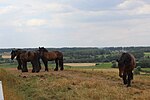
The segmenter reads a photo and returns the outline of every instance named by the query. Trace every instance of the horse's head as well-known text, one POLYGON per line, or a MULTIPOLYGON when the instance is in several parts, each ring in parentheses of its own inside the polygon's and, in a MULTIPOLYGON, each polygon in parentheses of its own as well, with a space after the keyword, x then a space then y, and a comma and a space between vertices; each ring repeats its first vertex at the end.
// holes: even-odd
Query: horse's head
POLYGON ((41 58, 45 52, 49 52, 48 51, 47 49, 43 47, 39 47, 39 50, 38 51, 41 58))
POLYGON ((119 71, 119 76, 122 77, 123 77, 124 67, 124 60, 123 62, 120 58, 119 60, 117 59, 119 71))
POLYGON ((48 52, 48 50, 47 49, 43 47, 39 47, 39 50, 38 50, 41 57, 44 53, 44 52, 48 52))
POLYGON ((42 52, 48 52, 48 50, 47 49, 43 47, 39 47, 39 51, 42 52))
POLYGON ((21 49, 15 49, 11 51, 11 57, 12 61, 16 56, 18 56, 23 52, 25 52, 21 49))
POLYGON ((16 50, 12 50, 11 53, 11 60, 13 60, 17 54, 16 55, 16 50))

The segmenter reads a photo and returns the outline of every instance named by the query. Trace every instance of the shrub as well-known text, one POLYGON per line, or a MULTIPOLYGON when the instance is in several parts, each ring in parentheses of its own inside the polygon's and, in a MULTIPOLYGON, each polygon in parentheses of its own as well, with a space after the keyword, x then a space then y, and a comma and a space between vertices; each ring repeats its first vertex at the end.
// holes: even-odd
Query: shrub
POLYGON ((117 67, 117 62, 116 61, 112 61, 112 65, 111 68, 117 68, 118 66, 117 67))
POLYGON ((140 73, 139 69, 135 68, 133 73, 136 75, 139 75, 140 73))
POLYGON ((141 68, 150 68, 150 59, 144 59, 140 60, 137 64, 137 66, 141 66, 141 68))
POLYGON ((139 71, 141 71, 141 66, 137 66, 136 69, 139 71))

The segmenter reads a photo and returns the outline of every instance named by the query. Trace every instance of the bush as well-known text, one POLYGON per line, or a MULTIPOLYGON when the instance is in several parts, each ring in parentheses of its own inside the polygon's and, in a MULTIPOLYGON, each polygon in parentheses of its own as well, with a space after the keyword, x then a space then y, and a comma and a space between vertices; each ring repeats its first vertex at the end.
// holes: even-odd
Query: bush
POLYGON ((137 66, 141 66, 141 68, 150 68, 150 59, 144 59, 140 60, 137 64, 137 66))
POLYGON ((112 65, 111 68, 117 68, 118 66, 117 67, 117 62, 116 61, 112 61, 112 65))
POLYGON ((135 68, 133 73, 136 75, 139 75, 140 73, 140 71, 136 68, 135 68))
POLYGON ((139 71, 141 71, 141 66, 137 66, 136 69, 139 71))
POLYGON ((134 74, 137 75, 139 75, 141 70, 141 66, 137 66, 134 70, 134 74))

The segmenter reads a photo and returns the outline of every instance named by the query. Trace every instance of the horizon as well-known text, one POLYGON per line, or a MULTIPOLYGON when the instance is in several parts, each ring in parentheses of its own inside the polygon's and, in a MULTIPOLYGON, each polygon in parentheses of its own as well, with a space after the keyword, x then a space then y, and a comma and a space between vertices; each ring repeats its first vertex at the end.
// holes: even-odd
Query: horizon
MULTIPOLYGON (((145 48, 150 47, 150 46, 113 46, 99 47, 93 47, 95 46, 91 47, 80 47, 82 46, 78 47, 48 47, 40 46, 40 47, 49 48, 133 48, 131 47, 139 48, 139 47, 143 48, 141 47, 145 48)), ((35 49, 40 48, 38 47, 7 47, 1 48, 0 46, 0 49, 35 49)))

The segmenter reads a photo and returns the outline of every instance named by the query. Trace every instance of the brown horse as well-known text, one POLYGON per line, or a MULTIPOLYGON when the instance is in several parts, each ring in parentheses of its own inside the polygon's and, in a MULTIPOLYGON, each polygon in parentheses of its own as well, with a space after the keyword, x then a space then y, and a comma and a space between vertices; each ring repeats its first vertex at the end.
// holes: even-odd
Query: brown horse
POLYGON ((40 56, 45 66, 45 71, 48 71, 48 61, 53 61, 54 60, 56 64, 56 69, 55 67, 54 71, 58 71, 58 66, 59 64, 60 70, 63 70, 64 69, 63 64, 63 54, 62 53, 58 51, 54 51, 50 52, 46 49, 43 47, 40 48, 39 46, 39 48, 40 56))
POLYGON ((21 69, 22 69, 22 72, 28 72, 27 66, 27 62, 31 62, 32 66, 33 67, 32 72, 39 72, 41 68, 39 58, 40 60, 40 57, 38 51, 27 51, 20 49, 15 49, 17 50, 12 50, 11 55, 11 59, 13 60, 16 56, 17 62, 18 60, 18 65, 20 68, 21 69), (22 65, 24 67, 21 68, 22 65))
POLYGON ((123 77, 123 83, 128 85, 127 86, 127 87, 131 86, 131 80, 133 79, 133 75, 132 71, 135 67, 136 66, 136 62, 135 58, 132 54, 126 53, 122 53, 122 54, 119 60, 117 60, 119 69, 119 75, 122 79, 123 77))
POLYGON ((11 60, 12 60, 16 57, 17 63, 18 61, 18 65, 17 69, 20 70, 22 69, 22 66, 20 58, 20 54, 21 53, 25 51, 26 50, 20 49, 15 50, 18 52, 19 52, 19 54, 17 56, 14 49, 13 51, 12 49, 11 54, 11 60))

